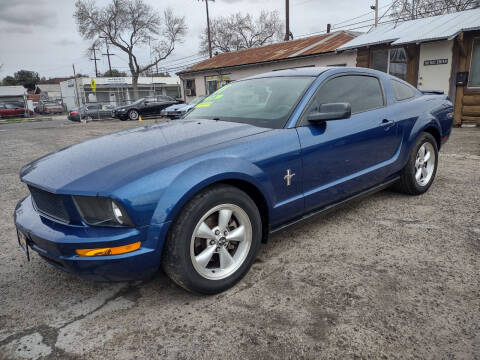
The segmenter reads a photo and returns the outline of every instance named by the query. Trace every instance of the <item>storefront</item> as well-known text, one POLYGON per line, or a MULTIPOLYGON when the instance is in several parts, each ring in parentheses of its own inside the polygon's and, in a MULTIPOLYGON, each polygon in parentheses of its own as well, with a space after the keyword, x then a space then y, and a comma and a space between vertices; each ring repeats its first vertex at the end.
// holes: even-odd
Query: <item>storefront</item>
POLYGON ((467 11, 408 21, 397 24, 388 24, 382 25, 368 33, 361 35, 339 48, 341 50, 357 50, 357 66, 376 69, 396 76, 423 90, 437 90, 442 91, 450 97, 455 104, 455 112, 454 125, 480 124, 480 30, 480 8, 467 11))

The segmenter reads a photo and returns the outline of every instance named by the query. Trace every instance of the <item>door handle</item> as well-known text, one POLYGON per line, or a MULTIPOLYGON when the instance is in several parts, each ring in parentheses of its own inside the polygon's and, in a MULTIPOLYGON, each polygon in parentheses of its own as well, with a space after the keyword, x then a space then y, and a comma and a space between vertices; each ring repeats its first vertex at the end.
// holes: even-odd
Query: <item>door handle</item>
POLYGON ((381 123, 381 126, 385 128, 385 130, 389 129, 391 127, 395 124, 395 121, 393 120, 383 119, 381 123))

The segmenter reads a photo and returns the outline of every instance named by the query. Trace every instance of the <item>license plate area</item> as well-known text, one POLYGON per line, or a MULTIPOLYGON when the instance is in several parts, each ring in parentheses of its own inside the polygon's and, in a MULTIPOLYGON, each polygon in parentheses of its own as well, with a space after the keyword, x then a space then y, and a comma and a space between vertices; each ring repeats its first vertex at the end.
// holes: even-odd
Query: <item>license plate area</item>
POLYGON ((27 237, 24 233, 17 229, 17 237, 19 246, 25 254, 27 261, 30 261, 29 250, 28 241, 27 237))

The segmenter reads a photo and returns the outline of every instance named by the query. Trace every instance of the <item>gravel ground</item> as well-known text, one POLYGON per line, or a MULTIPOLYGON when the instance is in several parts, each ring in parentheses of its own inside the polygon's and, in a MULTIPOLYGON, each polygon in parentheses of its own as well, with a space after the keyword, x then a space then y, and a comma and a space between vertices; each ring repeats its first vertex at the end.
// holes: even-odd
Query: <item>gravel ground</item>
POLYGON ((454 129, 451 139, 441 152, 437 178, 427 195, 412 197, 384 191, 361 201, 354 202, 330 214, 310 219, 273 235, 247 276, 231 290, 216 296, 194 296, 177 287, 162 273, 148 281, 129 283, 90 283, 54 269, 35 254, 29 264, 17 246, 12 216, 16 202, 28 192, 18 178, 18 171, 22 165, 49 152, 90 137, 142 124, 135 122, 109 121, 75 124, 60 119, 44 123, 0 125, 0 244, 0 353, 0 358, 11 359, 92 359, 131 359, 135 358, 198 359, 368 358, 480 359, 480 128, 454 129))

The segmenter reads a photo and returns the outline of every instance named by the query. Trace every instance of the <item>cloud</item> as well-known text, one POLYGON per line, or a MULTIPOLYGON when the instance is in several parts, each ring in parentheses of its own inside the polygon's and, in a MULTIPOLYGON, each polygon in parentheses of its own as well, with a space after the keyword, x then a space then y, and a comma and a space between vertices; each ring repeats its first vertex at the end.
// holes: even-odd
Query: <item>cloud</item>
POLYGON ((77 43, 77 42, 72 40, 68 38, 64 38, 57 40, 52 43, 58 46, 67 46, 76 45, 77 43))
POLYGON ((48 6, 48 2, 41 0, 34 1, 34 0, 13 1, 9 0, 0 0, 0 24, 7 32, 28 33, 26 30, 20 30, 20 28, 33 27, 47 27, 52 25, 56 19, 55 6, 48 6))

